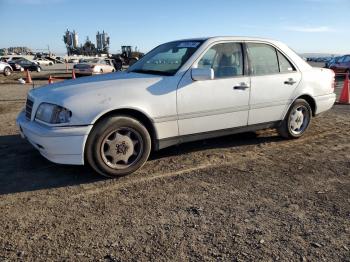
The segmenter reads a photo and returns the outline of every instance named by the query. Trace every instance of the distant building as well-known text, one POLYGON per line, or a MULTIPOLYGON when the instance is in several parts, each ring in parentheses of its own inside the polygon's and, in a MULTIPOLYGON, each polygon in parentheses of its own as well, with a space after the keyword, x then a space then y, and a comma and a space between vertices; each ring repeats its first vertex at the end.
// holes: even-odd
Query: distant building
POLYGON ((79 45, 78 38, 78 34, 74 31, 76 30, 70 31, 69 32, 68 28, 63 37, 63 40, 66 46, 67 50, 67 54, 69 55, 74 54, 77 52, 78 48, 78 43, 79 45))
POLYGON ((97 51, 101 53, 109 53, 109 47, 110 39, 107 33, 104 32, 104 31, 101 33, 98 31, 96 35, 96 41, 97 51))

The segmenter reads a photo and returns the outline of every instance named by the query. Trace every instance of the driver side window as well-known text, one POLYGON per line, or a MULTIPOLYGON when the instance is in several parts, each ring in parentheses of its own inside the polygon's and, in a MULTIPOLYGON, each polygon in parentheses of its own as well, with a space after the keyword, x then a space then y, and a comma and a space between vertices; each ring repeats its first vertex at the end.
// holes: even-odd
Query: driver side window
POLYGON ((213 46, 205 53, 198 63, 198 68, 212 68, 214 71, 214 75, 215 79, 232 77, 239 76, 243 75, 243 64, 242 45, 239 43, 222 43, 213 46))

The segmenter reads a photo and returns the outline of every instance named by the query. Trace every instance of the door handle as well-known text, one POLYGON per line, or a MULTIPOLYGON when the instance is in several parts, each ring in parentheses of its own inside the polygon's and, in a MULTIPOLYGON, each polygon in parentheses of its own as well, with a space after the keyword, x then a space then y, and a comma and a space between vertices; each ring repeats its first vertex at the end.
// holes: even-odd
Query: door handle
POLYGON ((298 83, 292 79, 294 78, 289 78, 288 80, 284 82, 284 84, 289 85, 295 85, 293 84, 298 83))
POLYGON ((241 83, 239 84, 241 85, 235 86, 232 88, 235 90, 244 90, 250 87, 245 83, 243 82, 241 83))

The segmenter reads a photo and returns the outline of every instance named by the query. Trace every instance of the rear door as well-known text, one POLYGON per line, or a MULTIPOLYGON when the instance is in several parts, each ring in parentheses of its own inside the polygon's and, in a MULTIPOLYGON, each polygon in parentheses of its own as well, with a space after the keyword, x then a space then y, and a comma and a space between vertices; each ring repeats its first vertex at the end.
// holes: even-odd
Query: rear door
POLYGON ((301 74, 286 56, 282 52, 271 45, 266 43, 247 43, 246 47, 249 63, 249 67, 251 78, 251 86, 250 105, 248 125, 272 122, 282 120, 284 112, 287 106, 289 106, 293 99, 292 95, 301 80, 301 74))

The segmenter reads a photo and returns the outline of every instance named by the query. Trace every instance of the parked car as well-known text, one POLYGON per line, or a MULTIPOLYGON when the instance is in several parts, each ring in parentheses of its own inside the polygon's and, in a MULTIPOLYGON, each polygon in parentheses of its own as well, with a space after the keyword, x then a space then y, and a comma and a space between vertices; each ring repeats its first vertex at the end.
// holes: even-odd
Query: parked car
POLYGON ((155 48, 124 72, 120 72, 65 81, 41 88, 31 90, 28 95, 25 110, 18 115, 17 121, 21 134, 45 157, 53 162, 65 164, 89 164, 99 173, 106 176, 115 177, 132 173, 141 167, 146 161, 151 151, 190 141, 267 128, 276 128, 284 138, 299 138, 306 132, 313 117, 330 109, 335 102, 334 85, 334 72, 328 69, 312 67, 285 45, 277 41, 254 38, 230 37, 213 37, 169 42, 155 48), (156 63, 152 61, 173 61, 170 63, 156 63))
POLYGON ((337 73, 350 73, 350 55, 344 55, 344 56, 340 58, 337 62, 330 65, 330 69, 337 73))
POLYGON ((24 68, 20 65, 17 63, 16 64, 16 60, 11 60, 7 63, 11 66, 13 72, 14 71, 24 71, 24 68))
POLYGON ((19 59, 21 60, 9 61, 10 66, 11 64, 12 68, 15 68, 16 66, 16 64, 20 66, 25 70, 40 72, 42 70, 40 66, 34 62, 24 59, 19 59))
POLYGON ((4 76, 8 76, 11 75, 12 71, 13 71, 11 66, 7 63, 3 62, 0 62, 0 74, 1 72, 4 76))
POLYGON ((325 63, 325 68, 330 68, 331 65, 336 63, 343 57, 341 56, 336 56, 338 57, 334 57, 330 59, 330 60, 325 63))
POLYGON ((114 72, 116 71, 112 59, 105 59, 95 58, 97 59, 87 60, 81 60, 81 62, 73 66, 75 70, 76 75, 86 75, 101 74, 114 72))
POLYGON ((50 66, 54 64, 54 62, 50 60, 43 58, 38 58, 33 61, 35 62, 39 65, 43 65, 50 66))
POLYGON ((79 59, 77 58, 72 58, 68 60, 68 63, 75 63, 75 64, 79 63, 79 59))

